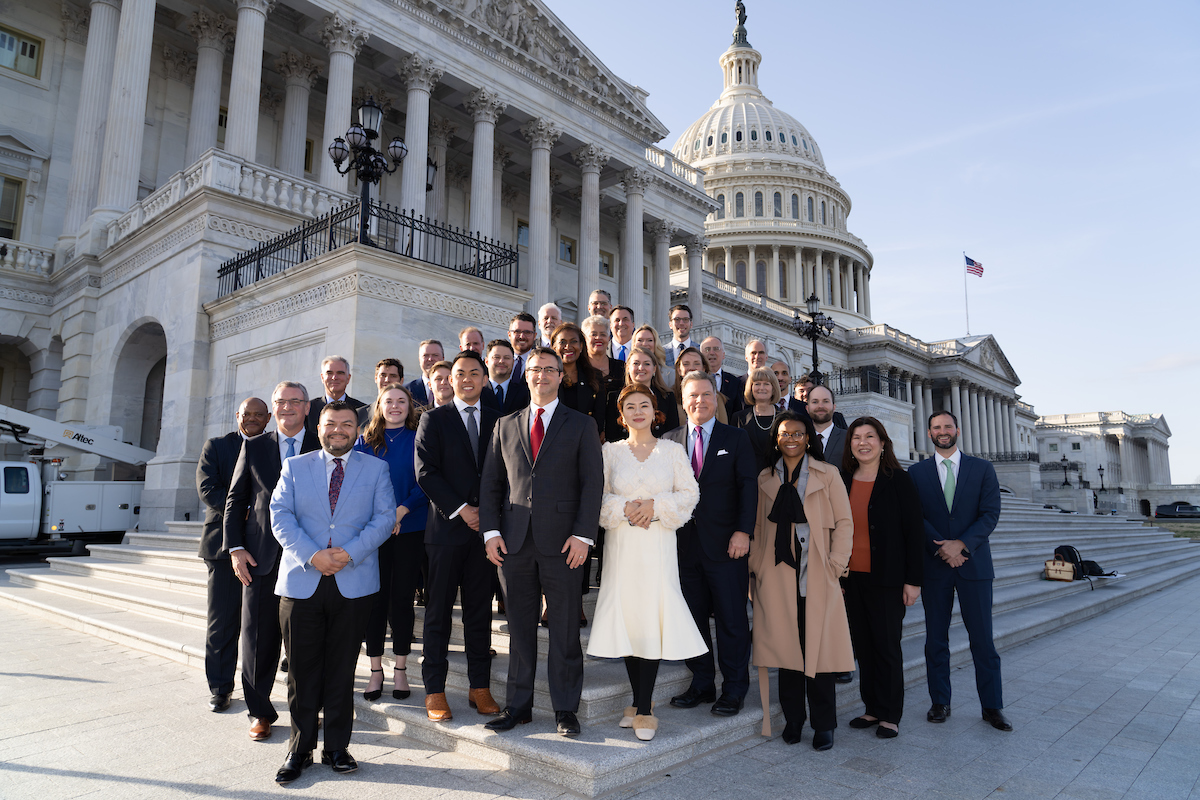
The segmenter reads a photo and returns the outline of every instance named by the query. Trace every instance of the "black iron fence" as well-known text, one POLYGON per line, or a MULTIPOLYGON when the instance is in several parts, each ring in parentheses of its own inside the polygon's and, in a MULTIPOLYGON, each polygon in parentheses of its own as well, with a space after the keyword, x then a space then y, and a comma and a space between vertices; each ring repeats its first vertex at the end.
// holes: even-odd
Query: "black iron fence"
POLYGON ((514 288, 518 284, 518 251, 493 240, 478 238, 456 228, 404 212, 385 204, 370 202, 367 208, 368 222, 364 236, 360 218, 360 202, 352 202, 245 252, 221 265, 218 271, 219 296, 223 296, 326 253, 356 242, 514 288))
POLYGON ((867 392, 888 396, 906 402, 910 401, 907 382, 892 378, 870 367, 860 367, 833 373, 825 377, 824 382, 837 396, 867 392))

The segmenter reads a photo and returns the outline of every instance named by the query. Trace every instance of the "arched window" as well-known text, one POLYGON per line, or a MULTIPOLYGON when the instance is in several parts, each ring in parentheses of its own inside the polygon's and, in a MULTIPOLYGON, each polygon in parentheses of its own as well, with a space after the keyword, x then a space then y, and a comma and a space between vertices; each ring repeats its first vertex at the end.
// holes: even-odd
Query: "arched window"
POLYGON ((735 217, 744 217, 744 196, 742 192, 738 192, 735 196, 735 217))
POLYGON ((753 142, 758 140, 758 133, 757 129, 752 129, 750 132, 750 138, 753 142))
POLYGON ((827 304, 832 304, 834 279, 832 270, 825 270, 826 284, 826 290, 825 297, 827 301, 827 304))
POLYGON ((782 196, 780 192, 774 192, 773 207, 775 217, 782 217, 782 196))
POLYGON ((725 219, 725 196, 721 193, 716 199, 719 206, 716 213, 716 219, 725 219))
POLYGON ((743 131, 739 130, 735 132, 735 141, 740 142, 742 141, 742 132, 743 131))
POLYGON ((756 191, 754 198, 754 210, 755 216, 764 216, 763 196, 761 191, 756 191))
POLYGON ((805 151, 809 150, 808 144, 806 139, 802 140, 805 151))
POLYGON ((799 199, 798 195, 794 194, 791 197, 791 214, 792 218, 797 220, 800 218, 799 203, 799 199))
POLYGON ((786 143, 786 136, 784 131, 780 131, 778 137, 778 141, 781 143, 786 143))
POLYGON ((812 196, 807 199, 807 222, 814 222, 814 202, 812 196))
POLYGON ((799 144, 797 140, 797 137, 793 134, 791 137, 791 139, 793 146, 799 146, 799 144))
POLYGON ((821 201, 820 208, 821 222, 823 225, 827 224, 826 219, 826 205, 825 201, 821 201))
POLYGON ((788 295, 787 264, 783 261, 778 261, 780 297, 785 299, 788 295))
POLYGON ((728 133, 726 132, 722 132, 720 140, 722 144, 726 144, 728 140, 728 133))
POLYGON ((698 151, 700 147, 701 142, 699 138, 695 140, 694 145, 694 151, 698 151))
POLYGON ((758 260, 756 264, 756 291, 760 294, 767 294, 767 271, 766 262, 762 260, 758 260))
POLYGON ((766 141, 771 142, 772 140, 772 133, 770 130, 766 130, 765 133, 765 137, 766 141))
POLYGON ((737 285, 744 288, 747 284, 746 265, 744 261, 737 261, 735 268, 735 281, 737 285))
POLYGON ((713 145, 713 136, 710 134, 707 138, 706 142, 706 146, 708 147, 712 147, 713 145))
POLYGON ((726 279, 726 264, 722 262, 716 265, 716 274, 718 278, 722 279, 726 279))

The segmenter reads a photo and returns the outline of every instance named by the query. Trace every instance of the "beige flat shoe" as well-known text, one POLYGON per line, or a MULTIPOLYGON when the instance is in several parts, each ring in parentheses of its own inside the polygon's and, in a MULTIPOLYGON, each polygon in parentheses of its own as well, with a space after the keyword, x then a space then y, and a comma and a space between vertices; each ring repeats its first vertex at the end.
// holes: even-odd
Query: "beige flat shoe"
POLYGON ((636 707, 631 706, 624 709, 623 716, 619 723, 619 728, 632 728, 634 723, 634 719, 637 715, 636 707))
POLYGON ((638 739, 642 741, 649 741, 653 739, 658 728, 658 719, 652 715, 636 715, 633 720, 632 726, 638 739))

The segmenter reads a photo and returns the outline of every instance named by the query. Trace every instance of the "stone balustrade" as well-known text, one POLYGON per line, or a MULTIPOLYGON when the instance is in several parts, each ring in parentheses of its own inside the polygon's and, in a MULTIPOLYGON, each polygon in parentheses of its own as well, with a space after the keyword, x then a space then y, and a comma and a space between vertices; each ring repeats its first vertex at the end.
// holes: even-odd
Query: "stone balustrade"
POLYGON ((769 216, 765 214, 761 216, 729 217, 718 220, 710 218, 706 225, 706 235, 710 236, 734 233, 772 231, 804 233, 822 237, 835 236, 839 240, 860 247, 865 253, 870 250, 862 239, 844 229, 833 226, 786 217, 769 216))
POLYGON ((212 148, 205 152, 198 161, 167 179, 164 184, 109 224, 107 245, 111 247, 180 203, 183 199, 201 189, 218 191, 308 218, 320 217, 332 208, 353 200, 354 195, 333 191, 320 185, 212 148))
POLYGON ((47 248, 4 238, 0 238, 0 270, 17 273, 25 276, 48 277, 53 267, 54 257, 55 252, 53 248, 47 248))
POLYGON ((670 174, 675 178, 691 185, 702 188, 703 171, 692 167, 683 162, 678 160, 670 153, 654 146, 647 146, 645 150, 645 158, 647 162, 662 171, 670 174))
POLYGON ((750 305, 759 307, 765 310, 781 315, 790 319, 794 314, 795 308, 739 286, 733 282, 713 276, 709 273, 705 273, 706 283, 710 277, 715 287, 720 291, 737 298, 750 305))
POLYGON ((857 339, 875 336, 885 337, 914 348, 935 355, 945 356, 957 354, 960 349, 956 343, 926 343, 910 335, 882 323, 853 329, 849 332, 850 336, 857 339))

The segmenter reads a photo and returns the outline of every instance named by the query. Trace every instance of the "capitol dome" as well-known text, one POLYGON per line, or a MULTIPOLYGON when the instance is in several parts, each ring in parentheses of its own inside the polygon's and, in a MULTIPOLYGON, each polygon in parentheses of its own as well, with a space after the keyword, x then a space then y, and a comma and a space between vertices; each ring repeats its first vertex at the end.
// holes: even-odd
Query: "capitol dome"
POLYGON ((725 85, 717 101, 678 138, 671 151, 675 158, 703 172, 704 190, 719 206, 706 222, 707 250, 704 264, 724 288, 801 308, 809 296, 815 294, 823 310, 846 328, 870 324, 869 281, 874 259, 864 242, 847 230, 851 198, 827 170, 821 149, 802 123, 774 106, 758 87, 761 53, 750 46, 744 25, 738 25, 732 46, 719 57, 725 85))

